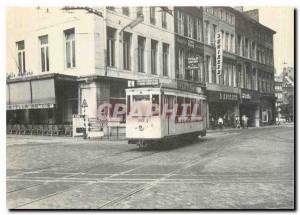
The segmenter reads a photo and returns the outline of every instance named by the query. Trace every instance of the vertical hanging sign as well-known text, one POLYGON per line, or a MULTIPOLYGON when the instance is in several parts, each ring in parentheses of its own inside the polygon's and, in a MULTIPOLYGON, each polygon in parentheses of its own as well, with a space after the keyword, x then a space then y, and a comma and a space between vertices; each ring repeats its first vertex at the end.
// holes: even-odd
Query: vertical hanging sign
POLYGON ((216 73, 217 75, 221 75, 222 73, 223 55, 222 40, 222 34, 223 33, 220 32, 216 33, 215 44, 216 42, 216 73))

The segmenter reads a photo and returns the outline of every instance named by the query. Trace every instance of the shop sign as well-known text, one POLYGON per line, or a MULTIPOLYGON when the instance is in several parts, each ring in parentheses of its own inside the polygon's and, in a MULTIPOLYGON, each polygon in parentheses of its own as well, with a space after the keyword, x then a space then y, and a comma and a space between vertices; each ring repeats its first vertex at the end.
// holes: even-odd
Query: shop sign
POLYGON ((83 115, 75 114, 74 113, 72 122, 73 130, 73 134, 74 138, 76 136, 83 136, 85 129, 85 116, 83 115))
POLYGON ((239 100, 239 94, 233 93, 224 92, 218 91, 207 91, 208 97, 208 101, 213 102, 221 102, 225 101, 229 102, 232 101, 230 102, 235 102, 239 100))
POLYGON ((194 70, 199 69, 199 58, 197 57, 188 57, 187 60, 187 69, 190 70, 194 70))
POLYGON ((195 47, 194 42, 195 41, 189 40, 188 41, 188 47, 190 48, 194 48, 195 47))
POLYGON ((241 94, 242 104, 243 102, 246 103, 259 103, 260 101, 260 97, 259 93, 255 91, 242 89, 241 94))
POLYGON ((197 86, 188 82, 181 81, 177 80, 177 88, 180 90, 191 92, 198 92, 199 90, 197 86))
POLYGON ((252 98, 251 94, 247 93, 242 93, 241 95, 242 99, 251 99, 252 98))
POLYGON ((222 40, 222 34, 223 33, 219 32, 217 33, 216 34, 216 39, 215 37, 216 47, 216 73, 217 75, 221 75, 222 73, 223 55, 222 40))
POLYGON ((7 105, 6 108, 8 110, 12 110, 29 109, 42 109, 55 108, 55 104, 51 103, 36 103, 32 104, 21 104, 11 105, 7 105))
POLYGON ((224 100, 229 101, 227 100, 236 101, 238 100, 238 95, 236 94, 228 93, 220 92, 219 94, 219 98, 220 100, 224 100))
POLYGON ((186 39, 183 39, 179 37, 176 37, 176 42, 183 45, 187 45, 187 43, 186 39))

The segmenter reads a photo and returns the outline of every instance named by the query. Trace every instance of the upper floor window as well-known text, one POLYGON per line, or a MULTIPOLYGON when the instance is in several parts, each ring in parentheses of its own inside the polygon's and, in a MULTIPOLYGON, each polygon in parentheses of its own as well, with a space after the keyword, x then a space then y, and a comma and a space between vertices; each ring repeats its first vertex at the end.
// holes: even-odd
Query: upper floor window
POLYGON ((163 44, 163 76, 168 76, 169 60, 169 45, 164 43, 163 44))
POLYGON ((193 31, 194 27, 193 29, 194 26, 193 21, 193 17, 189 15, 187 15, 187 36, 191 38, 193 38, 193 34, 194 30, 193 31))
POLYGON ((143 16, 143 7, 137 7, 137 17, 143 16))
POLYGON ((229 51, 229 33, 226 32, 225 45, 225 50, 228 51, 229 51))
POLYGON ((163 10, 161 13, 162 15, 162 27, 166 29, 167 27, 167 15, 166 11, 163 10))
POLYGON ((40 60, 41 64, 41 68, 42 72, 49 71, 49 54, 48 39, 48 35, 44 35, 46 36, 40 36, 39 38, 40 44, 41 62, 40 60))
POLYGON ((111 6, 110 6, 105 7, 109 10, 115 11, 115 7, 111 6))
POLYGON ((177 33, 181 35, 184 35, 184 14, 180 11, 178 11, 178 15, 177 17, 178 21, 177 19, 178 23, 177 21, 178 26, 177 26, 178 28, 177 33))
POLYGON ((205 41, 208 45, 209 43, 210 38, 209 35, 210 31, 209 30, 209 22, 207 21, 205 21, 205 41))
POLYGON ((25 73, 26 72, 25 61, 25 43, 24 41, 20 41, 16 43, 17 48, 18 60, 18 67, 19 75, 21 75, 25 73))
POLYGON ((197 27, 196 31, 196 35, 197 39, 196 37, 197 40, 202 42, 203 38, 202 33, 203 35, 203 26, 202 21, 201 19, 197 19, 197 23, 196 27, 197 27))
POLYGON ((108 27, 107 28, 107 66, 115 66, 115 36, 116 30, 112 28, 108 27))
POLYGON ((76 67, 75 50, 75 29, 73 28, 64 31, 65 36, 65 40, 66 60, 66 67, 68 68, 72 68, 76 67))
POLYGON ((185 52, 183 48, 179 48, 178 51, 178 68, 179 72, 178 77, 179 79, 183 79, 185 72, 185 52))
POLYGON ((156 76, 157 72, 157 46, 158 42, 155 40, 151 40, 151 74, 155 74, 156 76))
POLYGON ((125 70, 130 70, 131 68, 131 53, 130 55, 131 51, 131 34, 126 32, 124 32, 123 35, 123 66, 125 70))
POLYGON ((212 30, 210 37, 211 35, 211 40, 210 41, 211 45, 213 45, 214 47, 215 43, 215 38, 217 29, 217 25, 213 24, 212 24, 211 28, 212 26, 211 30, 212 30))
POLYGON ((154 25, 156 24, 155 9, 155 7, 150 7, 150 23, 154 25))
POLYGON ((221 12, 221 17, 222 21, 226 21, 226 15, 224 11, 222 9, 221 12))
POLYGON ((235 49, 235 44, 234 35, 232 34, 230 35, 231 39, 230 42, 231 40, 230 47, 230 51, 234 53, 235 52, 234 47, 235 49))
POLYGON ((138 72, 145 73, 145 45, 146 39, 144 37, 138 36, 138 72))
POLYGON ((122 7, 122 14, 128 16, 129 16, 129 7, 122 7))
POLYGON ((234 19, 234 15, 231 14, 230 17, 231 17, 230 20, 231 18, 231 23, 230 24, 234 25, 235 23, 234 19))

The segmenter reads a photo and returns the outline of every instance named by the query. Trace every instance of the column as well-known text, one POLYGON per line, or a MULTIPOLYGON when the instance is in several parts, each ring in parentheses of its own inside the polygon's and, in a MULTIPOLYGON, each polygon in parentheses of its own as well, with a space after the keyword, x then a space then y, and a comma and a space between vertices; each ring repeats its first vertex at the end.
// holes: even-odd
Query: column
POLYGON ((255 122, 255 127, 260 127, 260 108, 258 104, 255 111, 255 121, 254 124, 255 122))

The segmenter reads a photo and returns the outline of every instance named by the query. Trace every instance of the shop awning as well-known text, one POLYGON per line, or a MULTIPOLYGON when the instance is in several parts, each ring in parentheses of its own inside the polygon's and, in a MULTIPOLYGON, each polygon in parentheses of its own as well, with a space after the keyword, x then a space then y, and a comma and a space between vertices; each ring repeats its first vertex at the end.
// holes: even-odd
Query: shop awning
POLYGON ((54 78, 50 78, 50 79, 28 80, 6 83, 7 95, 7 100, 6 110, 29 109, 55 108, 55 101, 55 82, 54 78))

